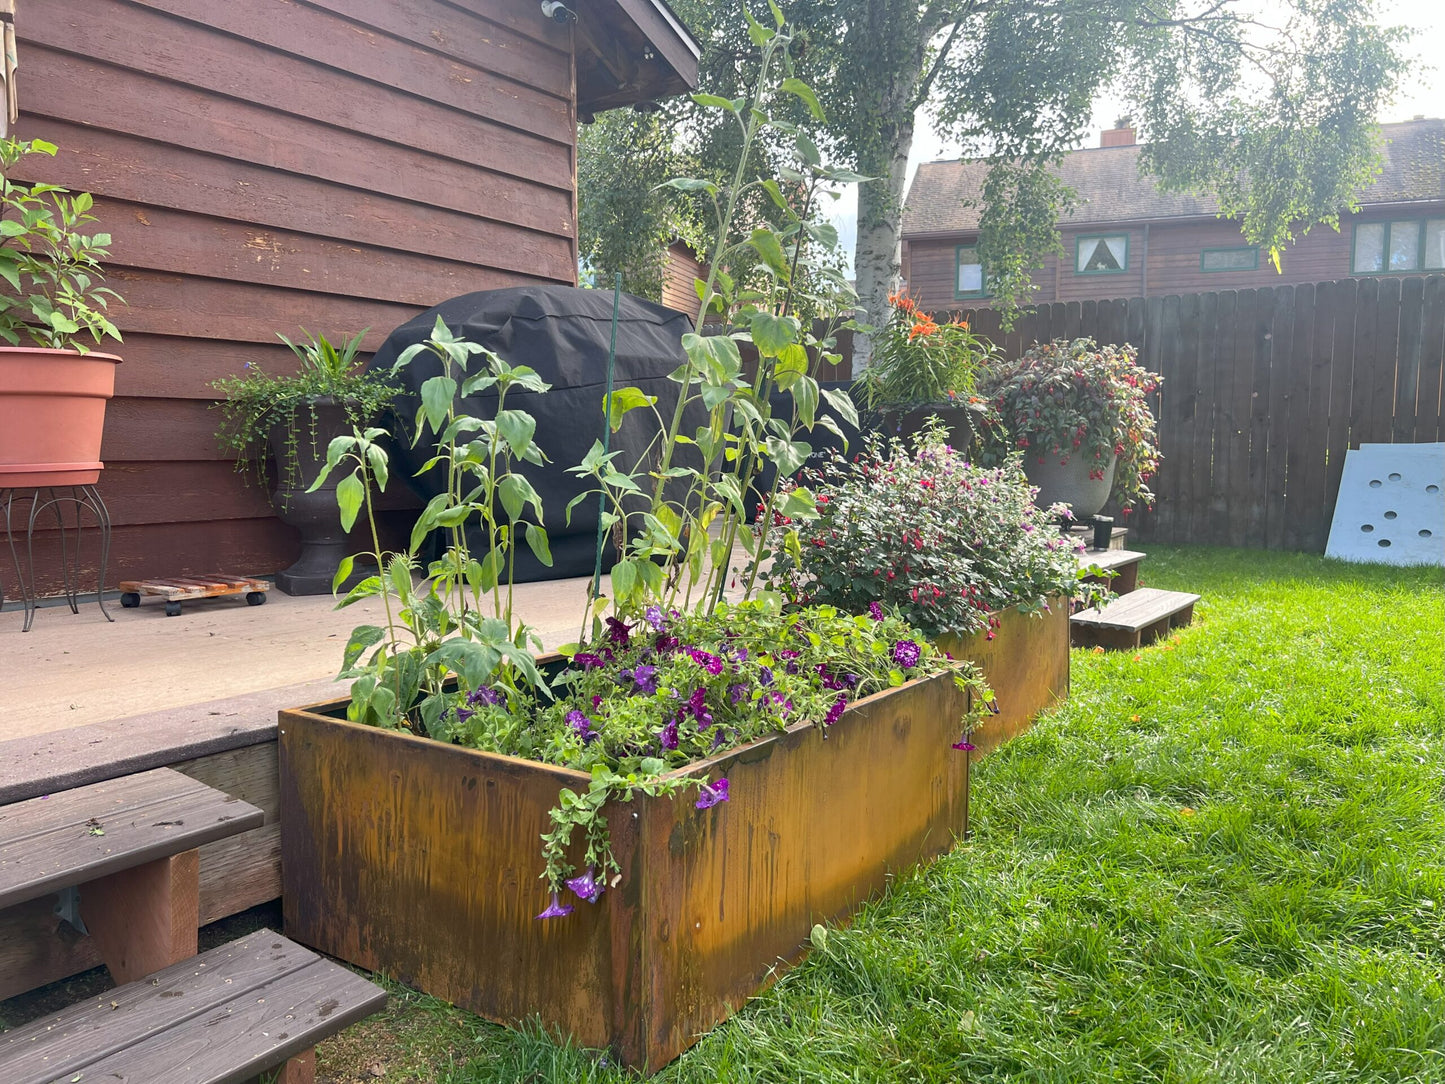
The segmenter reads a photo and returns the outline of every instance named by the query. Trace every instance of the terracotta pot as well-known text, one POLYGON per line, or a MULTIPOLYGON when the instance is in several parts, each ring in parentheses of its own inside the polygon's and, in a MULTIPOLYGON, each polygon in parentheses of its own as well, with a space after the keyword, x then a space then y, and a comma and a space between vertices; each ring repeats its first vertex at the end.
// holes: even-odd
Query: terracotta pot
POLYGON ((85 485, 97 483, 103 466, 100 457, 106 401, 113 396, 116 367, 122 359, 105 353, 24 347, 0 347, 0 488, 85 485))
POLYGON ((969 695, 944 673, 859 699, 823 736, 809 722, 674 771, 673 776, 726 776, 731 800, 701 811, 687 793, 611 804, 606 811, 622 881, 563 919, 534 920, 547 901, 539 842, 562 787, 584 791, 591 779, 584 773, 343 721, 345 702, 282 712, 278 728, 283 892, 286 935, 351 962, 387 974, 500 1022, 512 1024, 534 1017, 586 1047, 611 1046, 625 1064, 657 1070, 776 978, 779 963, 801 958, 814 923, 843 920, 900 873, 948 850, 967 831, 969 757, 951 750, 969 695))
POLYGON ((1066 464, 1061 464, 1056 455, 1046 455, 1041 464, 1036 456, 1025 455, 1023 464, 1024 472, 1030 483, 1040 489, 1035 502, 1042 509, 1059 502, 1070 506, 1075 519, 1083 519, 1096 514, 1104 507, 1113 485, 1118 457, 1111 455, 1101 478, 1089 478, 1090 472, 1094 467, 1094 461, 1082 455, 1073 455, 1066 464))
POLYGON ((343 473, 337 472, 316 492, 306 492, 325 462, 327 448, 334 437, 352 432, 344 404, 328 397, 314 402, 316 422, 313 443, 310 410, 299 410, 290 427, 277 425, 268 438, 277 467, 277 488, 270 497, 278 518, 301 533, 301 555, 292 566, 275 574, 277 588, 292 596, 330 594, 339 563, 351 550, 346 532, 341 527, 336 499, 336 487, 343 473), (287 485, 286 457, 292 454, 287 437, 290 428, 297 430, 295 485, 287 485))

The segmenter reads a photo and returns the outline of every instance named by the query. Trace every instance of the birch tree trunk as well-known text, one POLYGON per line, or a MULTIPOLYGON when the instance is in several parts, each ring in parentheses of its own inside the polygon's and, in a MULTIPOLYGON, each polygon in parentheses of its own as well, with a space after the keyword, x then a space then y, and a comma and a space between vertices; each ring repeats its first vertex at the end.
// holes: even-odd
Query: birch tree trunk
MULTIPOLYGON (((914 135, 914 119, 910 110, 904 119, 880 127, 881 145, 877 160, 864 163, 861 172, 879 179, 859 185, 857 234, 854 265, 861 320, 879 328, 889 317, 888 297, 898 289, 901 257, 901 220, 908 159, 914 135)), ((856 336, 852 371, 855 378, 866 367, 871 356, 871 344, 867 336, 856 336)))

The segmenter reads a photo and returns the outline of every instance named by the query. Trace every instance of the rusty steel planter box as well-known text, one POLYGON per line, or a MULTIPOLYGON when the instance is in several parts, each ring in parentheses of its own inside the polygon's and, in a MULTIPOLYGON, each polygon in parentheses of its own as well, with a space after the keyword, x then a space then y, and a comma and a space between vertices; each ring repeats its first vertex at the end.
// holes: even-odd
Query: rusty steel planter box
POLYGON ((767 985, 778 962, 798 960, 813 923, 846 918, 890 877, 948 850, 967 829, 969 758, 952 750, 969 697, 946 673, 859 700, 823 736, 809 723, 679 770, 678 774, 729 778, 731 800, 703 812, 689 795, 612 804, 607 815, 623 878, 619 886, 564 919, 534 920, 546 903, 540 841, 561 788, 585 789, 589 777, 577 772, 341 721, 342 703, 280 713, 279 735, 284 915, 287 935, 349 962, 386 973, 496 1021, 514 1023, 534 1016, 583 1045, 611 1047, 627 1065, 656 1070, 767 985))
POLYGON ((986 716, 970 740, 975 746, 974 761, 1030 728, 1037 715, 1065 699, 1069 692, 1070 604, 1065 596, 1050 600, 1050 612, 1029 616, 1012 607, 994 615, 1001 621, 992 641, 982 632, 963 637, 945 634, 936 643, 956 657, 976 662, 995 695, 1000 714, 986 716))

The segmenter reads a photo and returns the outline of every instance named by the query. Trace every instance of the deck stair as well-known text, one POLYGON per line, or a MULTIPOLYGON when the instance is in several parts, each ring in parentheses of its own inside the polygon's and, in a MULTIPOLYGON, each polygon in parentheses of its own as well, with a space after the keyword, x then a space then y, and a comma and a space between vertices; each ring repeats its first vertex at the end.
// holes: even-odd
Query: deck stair
POLYGON ((1122 595, 1098 610, 1087 610, 1074 614, 1071 619, 1072 643, 1076 646, 1094 646, 1124 650, 1140 647, 1168 634, 1172 629, 1189 624, 1199 595, 1144 587, 1122 595))
POLYGON ((0 911, 55 896, 57 915, 94 944, 120 988, 0 1035, 0 1080, 7 1084, 50 1084, 55 1081, 110 1080, 170 1084, 241 1084, 273 1069, 280 1084, 307 1084, 314 1079, 314 1043, 381 1007, 386 997, 382 989, 267 930, 198 956, 200 846, 260 827, 264 811, 169 768, 163 767, 0 805, 0 911))
POLYGON ((1089 550, 1079 556, 1079 564, 1087 580, 1104 583, 1116 594, 1123 595, 1134 591, 1138 585, 1139 567, 1146 555, 1142 552, 1129 550, 1121 547, 1102 550, 1089 550))

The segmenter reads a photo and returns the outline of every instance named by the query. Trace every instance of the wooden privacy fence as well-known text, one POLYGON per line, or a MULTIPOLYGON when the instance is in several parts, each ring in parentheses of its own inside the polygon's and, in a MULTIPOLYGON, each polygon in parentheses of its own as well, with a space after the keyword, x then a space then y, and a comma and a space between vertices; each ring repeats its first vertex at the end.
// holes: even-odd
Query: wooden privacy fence
POLYGON ((1133 517, 1137 535, 1146 540, 1323 552, 1328 534, 1346 449, 1364 443, 1423 443, 1445 439, 1441 424, 1442 361, 1445 357, 1445 275, 1365 279, 1161 297, 1058 303, 1026 311, 1010 332, 1002 332, 998 313, 984 308, 965 313, 975 329, 1014 358, 1035 342, 1089 335, 1102 343, 1134 343, 1145 366, 1165 378, 1156 405, 1163 464, 1151 486, 1159 497, 1155 509, 1133 517))

